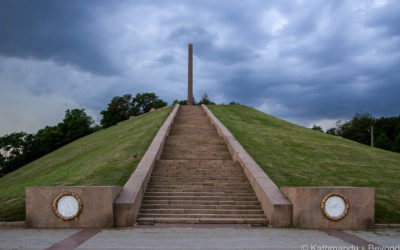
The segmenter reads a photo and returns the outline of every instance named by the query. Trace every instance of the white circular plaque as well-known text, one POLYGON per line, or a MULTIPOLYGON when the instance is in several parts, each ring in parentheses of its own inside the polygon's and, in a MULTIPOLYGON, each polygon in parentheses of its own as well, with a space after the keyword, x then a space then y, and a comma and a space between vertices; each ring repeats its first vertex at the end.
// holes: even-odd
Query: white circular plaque
POLYGON ((71 195, 65 195, 59 199, 57 205, 57 209, 60 214, 65 217, 71 217, 77 214, 79 210, 79 204, 78 200, 73 196, 71 195))
POLYGON ((325 217, 326 217, 331 220, 339 220, 343 218, 348 213, 349 205, 346 198, 343 195, 339 194, 333 193, 326 196, 325 196, 321 204, 321 209, 325 217))
POLYGON ((67 193, 62 193, 60 194, 54 199, 53 204, 53 210, 56 215, 61 219, 66 221, 75 219, 81 213, 82 207, 81 201, 79 197, 75 194, 66 192, 67 193))

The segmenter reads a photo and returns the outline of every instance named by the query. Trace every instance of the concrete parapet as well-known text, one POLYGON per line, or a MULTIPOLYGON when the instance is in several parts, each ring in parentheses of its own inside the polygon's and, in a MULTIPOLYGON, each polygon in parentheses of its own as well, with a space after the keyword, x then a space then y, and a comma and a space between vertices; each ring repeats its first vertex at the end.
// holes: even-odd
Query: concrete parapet
POLYGON ((287 227, 291 225, 292 219, 292 204, 282 193, 277 186, 260 167, 246 151, 230 132, 214 115, 205 105, 202 105, 203 110, 205 111, 211 122, 216 128, 219 135, 223 137, 228 147, 230 153, 233 159, 239 162, 252 186, 262 206, 264 213, 269 220, 271 226, 276 227, 287 227))
POLYGON ((102 228, 113 227, 113 202, 120 191, 122 187, 106 186, 56 186, 52 187, 26 187, 25 191, 26 195, 26 227, 43 228, 102 228), (75 195, 79 200, 81 204, 80 214, 73 219, 69 220, 64 220, 57 215, 53 208, 60 194, 66 194, 66 193, 75 195))
POLYGON ((293 204, 293 226, 298 228, 321 229, 336 229, 340 230, 373 228, 375 212, 374 208, 375 202, 375 189, 370 187, 282 187, 281 190, 293 204), (339 220, 332 220, 325 216, 321 207, 323 199, 331 194, 336 194, 344 197, 348 203, 348 210, 346 215, 339 220))
POLYGON ((114 209, 114 226, 119 227, 126 227, 134 225, 140 208, 143 197, 155 163, 160 157, 163 150, 164 143, 166 138, 169 133, 174 120, 180 106, 181 105, 177 104, 157 133, 148 149, 135 170, 122 189, 119 196, 115 201, 113 205, 114 209))

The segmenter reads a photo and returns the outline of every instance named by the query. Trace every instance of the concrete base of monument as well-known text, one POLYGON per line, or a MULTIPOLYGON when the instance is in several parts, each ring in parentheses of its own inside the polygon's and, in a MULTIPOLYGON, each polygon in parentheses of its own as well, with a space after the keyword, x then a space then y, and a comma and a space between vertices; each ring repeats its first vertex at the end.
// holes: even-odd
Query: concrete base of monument
POLYGON ((115 199, 121 190, 121 187, 109 186, 58 186, 56 187, 27 187, 25 191, 26 195, 26 226, 36 228, 109 228, 114 226, 113 203, 115 199))
POLYGON ((339 230, 356 229, 361 229, 374 228, 375 204, 375 189, 368 187, 282 187, 280 189, 290 201, 293 207, 292 220, 293 226, 297 228, 320 229, 335 229, 339 230))

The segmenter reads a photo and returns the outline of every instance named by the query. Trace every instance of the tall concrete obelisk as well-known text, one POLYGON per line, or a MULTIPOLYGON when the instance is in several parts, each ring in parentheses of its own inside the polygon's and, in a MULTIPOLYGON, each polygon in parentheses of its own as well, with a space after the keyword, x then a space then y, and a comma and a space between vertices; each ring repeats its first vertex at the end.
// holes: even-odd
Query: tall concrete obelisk
POLYGON ((192 101, 193 95, 193 59, 192 55, 193 51, 193 45, 191 44, 189 44, 188 49, 188 96, 187 101, 188 99, 188 105, 193 105, 193 99, 192 101))

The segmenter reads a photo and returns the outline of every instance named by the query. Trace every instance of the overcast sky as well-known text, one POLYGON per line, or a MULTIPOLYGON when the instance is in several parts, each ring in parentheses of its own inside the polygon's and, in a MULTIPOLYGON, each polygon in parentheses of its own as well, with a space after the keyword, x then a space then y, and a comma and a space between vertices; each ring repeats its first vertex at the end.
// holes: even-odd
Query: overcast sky
POLYGON ((396 116, 400 114, 400 0, 351 0, 243 1, 224 0, 178 1, 163 1, 39 0, 0 0, 0 135, 16 131, 34 132, 47 125, 54 125, 61 121, 67 108, 83 108, 99 122, 101 112, 113 96, 141 92, 153 92, 169 103, 176 99, 186 99, 187 87, 187 43, 194 43, 194 95, 198 101, 206 91, 212 100, 218 103, 238 102, 304 126, 318 124, 326 128, 333 126, 337 119, 348 120, 358 111, 368 112, 376 116, 396 116))

